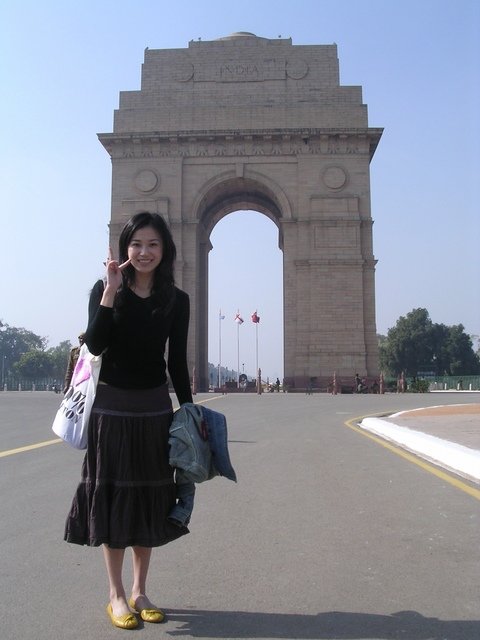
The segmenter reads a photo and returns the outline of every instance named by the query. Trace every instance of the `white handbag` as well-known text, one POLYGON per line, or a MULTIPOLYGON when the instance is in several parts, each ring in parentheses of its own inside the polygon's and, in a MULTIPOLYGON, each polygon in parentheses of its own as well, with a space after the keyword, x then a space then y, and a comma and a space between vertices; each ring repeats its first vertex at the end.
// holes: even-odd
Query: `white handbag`
POLYGON ((88 350, 87 346, 83 344, 80 349, 78 360, 75 366, 70 385, 66 392, 53 422, 52 429, 56 435, 76 449, 86 449, 87 445, 88 422, 95 397, 101 365, 102 356, 94 356, 88 350))

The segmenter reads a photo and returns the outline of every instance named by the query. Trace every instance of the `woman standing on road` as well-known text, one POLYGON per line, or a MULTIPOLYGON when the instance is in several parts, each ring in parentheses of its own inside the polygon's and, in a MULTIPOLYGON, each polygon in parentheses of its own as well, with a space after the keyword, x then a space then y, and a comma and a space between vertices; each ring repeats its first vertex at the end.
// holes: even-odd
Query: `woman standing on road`
POLYGON ((189 529, 170 523, 167 517, 175 502, 175 488, 172 469, 168 462, 168 442, 172 411, 166 376, 165 347, 168 339, 168 371, 179 403, 192 402, 192 398, 186 353, 189 318, 189 297, 174 285, 174 265, 176 250, 170 231, 158 214, 138 213, 126 223, 119 240, 119 261, 113 260, 110 252, 106 265, 106 278, 95 283, 90 297, 88 326, 84 340, 92 354, 103 354, 98 387, 88 429, 88 445, 82 469, 82 477, 66 521, 65 540, 72 543, 103 547, 110 588, 110 600, 106 611, 114 626, 132 630, 139 624, 131 609, 147 622, 162 622, 164 613, 151 603, 146 593, 146 583, 152 548, 165 544, 187 533, 189 529), (133 585, 128 601, 122 580, 122 570, 126 547, 132 547, 133 585))

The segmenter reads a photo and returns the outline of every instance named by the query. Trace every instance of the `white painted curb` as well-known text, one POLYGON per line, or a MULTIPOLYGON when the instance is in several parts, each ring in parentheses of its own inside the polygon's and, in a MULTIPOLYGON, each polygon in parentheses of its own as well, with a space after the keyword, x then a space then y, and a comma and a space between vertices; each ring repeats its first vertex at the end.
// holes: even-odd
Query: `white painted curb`
POLYGON ((427 434, 404 427, 399 426, 376 417, 369 417, 363 419, 359 426, 369 431, 401 446, 427 460, 476 482, 480 482, 480 451, 427 434))

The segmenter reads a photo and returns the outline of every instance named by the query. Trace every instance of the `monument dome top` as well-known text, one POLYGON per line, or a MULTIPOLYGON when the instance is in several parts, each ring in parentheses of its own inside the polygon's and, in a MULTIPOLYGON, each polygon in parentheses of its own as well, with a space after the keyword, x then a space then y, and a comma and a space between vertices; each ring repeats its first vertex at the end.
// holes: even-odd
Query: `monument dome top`
POLYGON ((242 32, 235 32, 226 37, 218 38, 218 40, 231 40, 235 39, 248 37, 253 38, 257 38, 259 37, 250 32, 240 31, 242 32))

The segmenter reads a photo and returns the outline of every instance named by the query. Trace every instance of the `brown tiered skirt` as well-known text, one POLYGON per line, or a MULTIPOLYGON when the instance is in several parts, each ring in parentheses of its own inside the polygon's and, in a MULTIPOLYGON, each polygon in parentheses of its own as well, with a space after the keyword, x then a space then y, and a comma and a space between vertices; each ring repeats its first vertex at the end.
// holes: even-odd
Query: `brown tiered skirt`
POLYGON ((167 386, 142 390, 123 390, 99 383, 88 427, 88 444, 82 468, 82 475, 67 518, 64 539, 68 542, 84 545, 95 546, 106 544, 112 548, 125 548, 129 546, 156 547, 167 543, 189 532, 187 528, 174 525, 166 519, 175 502, 175 488, 173 471, 168 462, 168 448, 169 428, 172 418, 172 406, 167 386))

